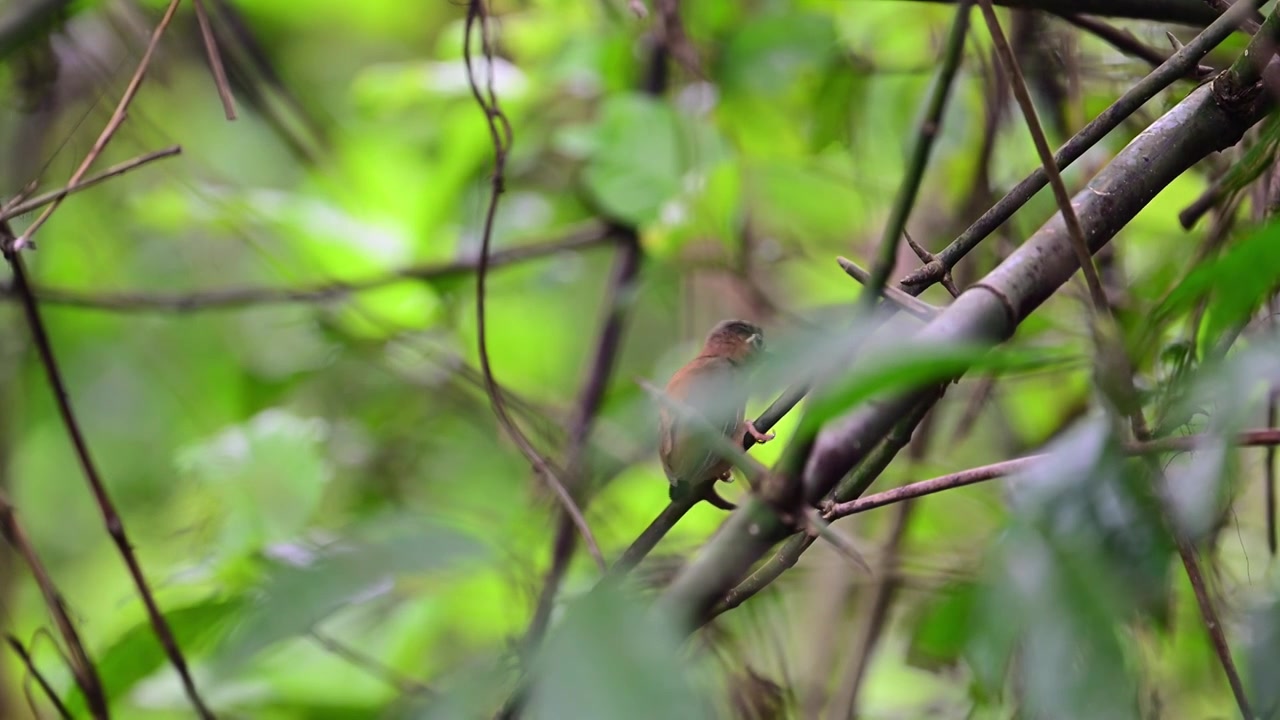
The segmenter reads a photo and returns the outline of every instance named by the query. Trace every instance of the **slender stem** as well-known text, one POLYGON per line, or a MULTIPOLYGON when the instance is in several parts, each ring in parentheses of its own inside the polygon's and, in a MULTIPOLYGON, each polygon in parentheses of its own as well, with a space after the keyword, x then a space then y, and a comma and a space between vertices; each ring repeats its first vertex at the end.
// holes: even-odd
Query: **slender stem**
MULTIPOLYGON (((622 330, 628 316, 641 262, 639 237, 633 228, 618 228, 621 237, 616 264, 607 293, 606 305, 608 312, 600 331, 590 369, 580 392, 570 424, 568 457, 565 463, 574 486, 572 490, 578 498, 585 498, 589 479, 584 454, 594 421, 603 400, 608 381, 614 370, 621 343, 622 330)), ((560 513, 553 540, 551 562, 525 638, 526 650, 539 645, 547 627, 558 591, 573 555, 575 528, 567 513, 560 513)), ((603 574, 608 569, 601 561, 600 569, 603 574)))
POLYGON ((480 257, 476 271, 476 315, 478 355, 485 386, 492 408, 500 426, 556 495, 584 539, 589 550, 603 566, 603 555, 582 511, 564 484, 556 475, 549 463, 533 445, 509 414, 492 369, 487 341, 486 282, 495 220, 501 196, 504 191, 506 162, 513 139, 512 127, 500 106, 493 87, 494 55, 489 32, 488 12, 483 0, 469 0, 464 30, 463 53, 468 83, 476 103, 484 113, 494 152, 494 168, 491 178, 491 188, 482 228, 480 257), (486 73, 484 85, 478 80, 473 60, 472 38, 478 28, 486 73))
MULTIPOLYGON (((171 629, 156 601, 127 535, 123 521, 110 497, 98 468, 90 453, 87 440, 72 406, 69 394, 35 298, 30 289, 24 262, 15 250, 4 254, 13 272, 15 290, 21 299, 24 313, 63 423, 70 437, 83 472, 96 501, 106 528, 125 563, 146 609, 151 625, 172 665, 178 673, 185 692, 200 717, 207 719, 215 717, 199 694, 185 658, 178 645, 171 629)), ((0 222, 0 242, 13 238, 6 225, 0 222)))
MULTIPOLYGON (((93 145, 67 183, 67 188, 76 186, 101 154, 124 122, 129 107, 134 100, 152 60, 160 39, 175 15, 180 0, 171 0, 164 14, 153 30, 147 46, 130 81, 115 108, 112 115, 93 145)), ((45 223, 61 204, 62 198, 56 198, 23 233, 5 248, 5 252, 17 252, 31 244, 32 237, 45 223)))
POLYGON ((913 147, 905 169, 905 176, 896 196, 879 245, 879 254, 865 283, 862 306, 868 308, 877 301, 895 265, 898 245, 919 192, 932 148, 940 128, 943 114, 962 58, 972 0, 960 0, 946 42, 938 72, 926 102, 913 147))
POLYGON ((9 220, 94 186, 104 181, 126 173, 154 161, 180 154, 182 150, 180 146, 175 145, 161 150, 145 154, 113 166, 91 177, 72 185, 31 198, 0 209, 0 221, 9 220))
POLYGON ((36 681, 61 718, 71 720, 72 716, 66 706, 43 674, 39 670, 23 645, 13 635, 6 635, 6 641, 23 664, 27 671, 36 681))
POLYGON ((1067 229, 1071 244, 1084 275, 1094 309, 1100 316, 1109 314, 1105 293, 1077 215, 1072 207, 1070 196, 1062 179, 1031 99, 1023 74, 1011 47, 1000 25, 991 0, 979 0, 979 4, 1007 79, 1021 111, 1067 229))

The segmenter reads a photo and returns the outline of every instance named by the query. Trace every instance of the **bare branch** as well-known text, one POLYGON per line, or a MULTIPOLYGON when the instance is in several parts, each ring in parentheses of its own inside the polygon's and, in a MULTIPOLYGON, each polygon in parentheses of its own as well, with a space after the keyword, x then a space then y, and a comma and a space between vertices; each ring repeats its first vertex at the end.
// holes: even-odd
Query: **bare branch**
MULTIPOLYGON (((474 257, 443 263, 413 265, 360 281, 334 281, 292 288, 248 287, 176 293, 92 293, 65 288, 37 287, 33 290, 40 301, 52 304, 121 313, 169 313, 182 314, 199 312, 247 309, 263 305, 330 302, 340 300, 357 293, 408 280, 432 280, 471 275, 478 268, 479 258, 474 257)), ((610 240, 608 227, 594 222, 572 230, 562 238, 508 248, 491 252, 487 261, 490 270, 556 254, 603 245, 610 240)), ((17 299, 12 287, 0 287, 0 299, 17 299)))
MULTIPOLYGON (((199 695, 185 658, 178 646, 171 629, 160 610, 130 543, 122 520, 112 501, 97 467, 91 456, 86 439, 71 404, 70 397, 35 298, 30 289, 24 262, 17 251, 5 251, 4 256, 13 271, 14 289, 21 300, 24 313, 38 354, 51 388, 63 423, 72 441, 76 455, 96 501, 106 528, 124 561, 146 609, 152 627, 169 660, 179 675, 186 694, 199 716, 207 720, 214 717, 199 695)), ((0 222, 0 245, 10 248, 13 237, 6 223, 0 222)))
POLYGON ((113 166, 87 179, 61 189, 20 201, 0 209, 0 221, 7 221, 64 198, 69 195, 92 187, 104 181, 118 176, 154 161, 181 154, 181 147, 176 145, 140 156, 113 166))
POLYGON ((203 0, 193 0, 193 5, 203 42, 219 96, 224 108, 224 113, 227 120, 232 121, 236 120, 236 113, 235 104, 215 36, 203 0))
MULTIPOLYGON (((131 79, 107 124, 103 129, 89 152, 66 184, 69 188, 77 185, 100 155, 123 123, 129 106, 135 97, 152 59, 161 37, 175 15, 180 0, 170 0, 168 7, 153 31, 147 46, 131 79)), ((31 244, 31 239, 61 204, 61 197, 54 200, 36 220, 25 230, 21 236, 13 240, 11 245, 3 248, 4 252, 19 252, 25 247, 31 244)))

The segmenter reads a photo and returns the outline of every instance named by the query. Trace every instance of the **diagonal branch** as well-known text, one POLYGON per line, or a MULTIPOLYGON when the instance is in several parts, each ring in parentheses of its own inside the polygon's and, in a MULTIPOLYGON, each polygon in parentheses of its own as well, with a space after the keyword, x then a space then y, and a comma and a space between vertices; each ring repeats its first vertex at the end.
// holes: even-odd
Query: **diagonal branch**
MULTIPOLYGON (((31 291, 22 257, 15 251, 3 253, 13 272, 14 289, 21 300, 24 314, 64 425, 71 439, 78 460, 95 499, 107 530, 125 563, 146 609, 152 627, 170 662, 178 673, 186 695, 201 718, 210 719, 214 717, 200 696, 186 661, 164 616, 160 610, 129 540, 122 520, 107 490, 101 475, 90 453, 87 441, 71 404, 70 396, 54 353, 51 340, 39 311, 37 301, 31 291)), ((9 244, 14 238, 6 223, 0 222, 0 246, 13 247, 9 244)))
MULTIPOLYGON (((607 293, 607 315, 598 337, 596 348, 589 372, 580 392, 569 427, 569 446, 566 462, 576 495, 580 498, 585 495, 589 481, 585 450, 618 356, 623 326, 629 313, 641 262, 641 252, 638 235, 633 228, 618 228, 621 239, 614 271, 607 293)), ((557 593, 572 557, 574 545, 574 527, 569 516, 563 513, 558 519, 552 550, 552 559, 525 640, 526 650, 538 646, 546 629, 557 593)), ((601 561, 601 572, 607 570, 601 561)))
POLYGON ((938 72, 926 102, 909 159, 906 166, 904 179, 896 196, 879 245, 879 254, 864 285, 865 289, 861 302, 862 308, 869 308, 877 301, 895 265, 898 245, 919 192, 932 148, 941 126, 942 117, 957 73, 961 63, 973 0, 960 0, 947 39, 938 72))
MULTIPOLYGON (((1262 102, 1236 106, 1214 95, 1212 85, 1197 89, 1135 139, 1074 200, 1091 252, 1100 249, 1166 185, 1208 154, 1233 144, 1268 110, 1262 102)), ((1078 267, 1062 218, 1055 216, 979 283, 971 287, 914 337, 913 343, 925 348, 967 343, 995 344, 1010 338, 1017 325, 1067 281, 1078 267)), ((722 594, 742 578, 754 563, 787 534, 788 529, 770 509, 753 498, 735 513, 659 598, 658 606, 690 629, 702 622, 722 594)), ((863 460, 902 415, 935 389, 927 388, 855 410, 822 430, 810 446, 802 477, 807 501, 816 502, 829 492, 844 474, 863 460)))
MULTIPOLYGON (((1218 15, 1216 11, 1206 5, 1203 0, 996 0, 996 4, 1004 7, 1043 11, 1056 14, 1077 13, 1108 17, 1147 20, 1204 26, 1213 21, 1218 15)), ((954 4, 957 0, 922 0, 929 2, 954 4)))
MULTIPOLYGON (((1231 10, 1216 20, 1195 38, 1126 92, 1060 148, 1053 159, 1059 169, 1068 167, 1147 102, 1194 68, 1203 57, 1235 31, 1239 22, 1251 11, 1255 0, 1240 0, 1231 10)), ((984 239, 1007 221, 1037 193, 1047 185, 1048 179, 1043 167, 1038 167, 1011 190, 1002 199, 975 221, 949 245, 938 253, 937 259, 909 274, 900 281, 903 286, 913 287, 939 279, 984 239)))

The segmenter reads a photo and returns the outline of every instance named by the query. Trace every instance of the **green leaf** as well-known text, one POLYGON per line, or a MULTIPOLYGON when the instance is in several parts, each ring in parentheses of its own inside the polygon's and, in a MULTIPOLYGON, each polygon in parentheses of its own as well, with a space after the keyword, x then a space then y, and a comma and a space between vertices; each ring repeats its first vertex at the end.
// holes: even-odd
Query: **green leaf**
POLYGON ((1009 480, 1012 520, 989 559, 972 638, 964 653, 984 691, 997 691, 1004 685, 1008 663, 1016 665, 1020 699, 1031 717, 1135 718, 1137 686, 1128 666, 1121 625, 1136 611, 1162 621, 1167 617, 1170 588, 1169 566, 1173 548, 1148 473, 1142 471, 1142 463, 1123 456, 1109 419, 1079 424, 1052 444, 1047 457, 1009 480))
MULTIPOLYGON (((157 639, 150 621, 144 618, 127 630, 94 659, 107 697, 113 699, 124 698, 135 685, 163 667, 168 668, 168 659, 157 639)), ((164 609, 164 615, 178 644, 188 661, 201 657, 207 650, 224 637, 237 613, 243 609, 245 603, 242 598, 212 599, 205 602, 184 607, 164 609)), ((75 688, 68 700, 68 707, 73 715, 78 717, 87 712, 84 696, 75 688)))
POLYGON ((797 432, 802 437, 809 437, 829 421, 868 400, 897 392, 909 391, 952 379, 968 371, 995 372, 1013 372, 1043 369, 1070 361, 1071 356, 1063 352, 980 346, 915 347, 905 344, 881 351, 857 364, 852 372, 811 400, 797 432))
POLYGON ((927 600, 915 625, 908 651, 909 663, 928 669, 937 669, 952 665, 959 660, 963 651, 971 636, 972 618, 977 600, 977 588, 973 582, 966 581, 953 584, 937 591, 935 595, 927 600))
POLYGON ((1216 259, 1198 264, 1155 310, 1153 326, 1158 328, 1170 319, 1188 311, 1205 298, 1209 299, 1200 341, 1203 347, 1211 347, 1226 331, 1240 326, 1280 283, 1280 221, 1272 221, 1232 246, 1216 259))
POLYGON ((342 608, 384 594, 402 574, 438 572, 483 558, 483 547, 473 539, 443 525, 404 517, 391 517, 375 520, 341 534, 341 539, 319 548, 296 545, 278 547, 274 554, 283 560, 274 562, 267 571, 254 603, 243 612, 239 623, 215 655, 216 666, 225 670, 239 665, 276 642, 300 635, 342 608))
POLYGON ((605 101, 601 110, 596 149, 584 171, 586 189, 610 216, 635 225, 643 225, 656 219, 663 204, 679 192, 682 172, 676 116, 669 106, 657 100, 636 94, 621 94, 605 101))
POLYGON ((551 634, 535 662, 527 717, 537 720, 558 720, 571 717, 628 720, 703 718, 711 717, 689 680, 694 673, 681 649, 682 636, 664 617, 656 616, 646 604, 613 588, 599 589, 582 597, 568 607, 565 619, 551 634))
POLYGON ((853 109, 860 107, 870 87, 866 76, 850 68, 848 62, 842 58, 828 63, 818 88, 814 94, 813 105, 814 120, 810 135, 810 145, 813 150, 819 151, 833 143, 848 147, 852 146, 855 127, 853 109))

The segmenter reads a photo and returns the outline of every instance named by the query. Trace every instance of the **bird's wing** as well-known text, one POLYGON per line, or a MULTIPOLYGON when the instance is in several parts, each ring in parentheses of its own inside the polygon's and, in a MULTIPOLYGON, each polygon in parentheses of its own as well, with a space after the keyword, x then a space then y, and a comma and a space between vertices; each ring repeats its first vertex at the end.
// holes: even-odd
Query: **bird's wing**
MULTIPOLYGON (((668 397, 690 411, 698 413, 712 427, 732 439, 742 422, 745 403, 745 392, 737 369, 728 359, 716 357, 696 358, 673 378, 666 390, 668 397)), ((702 481, 708 479, 706 474, 724 461, 701 436, 693 422, 681 416, 681 412, 674 407, 664 407, 662 411, 663 433, 661 439, 665 470, 673 483, 702 481)))

